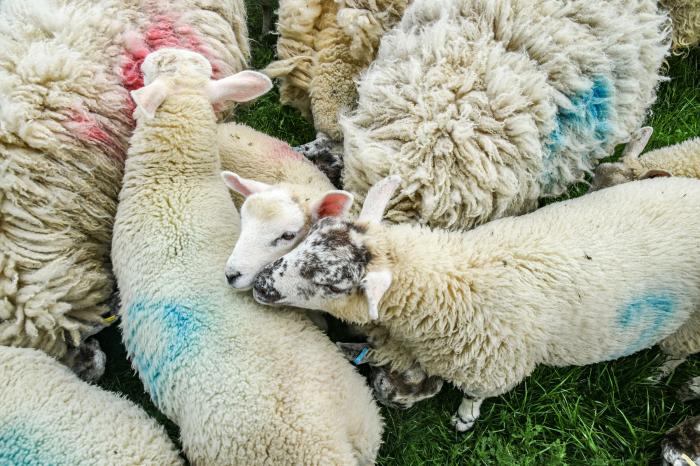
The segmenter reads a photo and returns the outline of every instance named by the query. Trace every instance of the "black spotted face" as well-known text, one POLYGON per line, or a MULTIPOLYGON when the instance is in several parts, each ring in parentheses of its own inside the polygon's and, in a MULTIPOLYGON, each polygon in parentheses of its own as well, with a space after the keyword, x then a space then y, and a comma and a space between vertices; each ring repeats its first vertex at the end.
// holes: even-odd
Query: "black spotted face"
POLYGON ((364 245, 364 227, 333 217, 323 219, 313 226, 306 238, 293 250, 273 263, 266 266, 257 276, 254 282, 254 298, 262 304, 284 304, 308 309, 327 310, 327 305, 332 301, 354 293, 358 290, 372 256, 364 245))

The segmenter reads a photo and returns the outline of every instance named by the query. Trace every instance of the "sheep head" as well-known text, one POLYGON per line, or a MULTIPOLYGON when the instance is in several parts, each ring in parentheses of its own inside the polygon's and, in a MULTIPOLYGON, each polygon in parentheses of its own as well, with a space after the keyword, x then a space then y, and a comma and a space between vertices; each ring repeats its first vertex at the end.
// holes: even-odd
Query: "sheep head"
POLYGON ((183 49, 163 48, 148 55, 141 66, 144 77, 145 86, 132 92, 132 97, 136 105, 136 115, 153 118, 157 109, 170 94, 199 94, 207 98, 210 103, 215 104, 228 101, 245 102, 264 94, 271 89, 272 83, 268 77, 260 73, 248 70, 217 80, 211 80, 212 69, 208 60, 198 53, 183 49))

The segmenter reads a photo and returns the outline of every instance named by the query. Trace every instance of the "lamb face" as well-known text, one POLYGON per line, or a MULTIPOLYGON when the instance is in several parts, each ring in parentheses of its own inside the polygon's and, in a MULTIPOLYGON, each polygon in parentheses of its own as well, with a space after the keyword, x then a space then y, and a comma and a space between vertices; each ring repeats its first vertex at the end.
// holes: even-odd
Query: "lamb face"
POLYGON ((635 179, 632 170, 623 163, 602 163, 595 169, 593 179, 591 184, 590 191, 602 189, 631 181, 635 179))
POLYGON ((273 263, 266 266, 256 278, 253 286, 255 299, 262 304, 284 304, 307 309, 317 309, 331 312, 338 304, 361 293, 368 266, 372 257, 365 243, 365 226, 332 217, 323 219, 313 226, 307 237, 293 250, 273 263))

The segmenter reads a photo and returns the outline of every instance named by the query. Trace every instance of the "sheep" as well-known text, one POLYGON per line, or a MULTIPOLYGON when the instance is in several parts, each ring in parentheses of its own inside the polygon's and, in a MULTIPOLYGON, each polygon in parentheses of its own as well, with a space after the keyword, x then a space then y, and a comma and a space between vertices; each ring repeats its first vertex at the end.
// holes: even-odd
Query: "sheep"
POLYGON ((438 3, 427 0, 417 0, 406 10, 399 25, 383 36, 377 57, 358 84, 359 101, 356 109, 340 119, 344 140, 344 187, 361 201, 370 186, 387 175, 401 175, 403 187, 390 206, 386 217, 393 222, 418 222, 435 227, 465 230, 499 217, 532 211, 540 198, 562 195, 573 182, 581 181, 599 159, 607 156, 615 145, 629 139, 631 133, 639 128, 655 98, 660 68, 669 48, 667 19, 653 0, 574 1, 550 0, 450 0, 438 3))
POLYGON ((82 381, 67 368, 40 350, 0 346, 0 458, 0 465, 50 465, 62 466, 95 465, 132 466, 136 465, 173 466, 183 464, 175 447, 162 427, 139 407, 125 398, 106 391, 82 381))
POLYGON ((263 309, 250 298, 227 287, 222 274, 228 253, 236 240, 239 223, 231 197, 219 175, 221 169, 217 146, 212 144, 218 135, 212 105, 224 98, 246 101, 269 90, 271 83, 263 74, 247 71, 216 81, 209 81, 212 72, 206 60, 195 52, 162 49, 149 55, 142 66, 147 86, 134 92, 138 123, 130 144, 112 242, 112 259, 122 301, 120 315, 124 343, 144 385, 157 407, 180 427, 183 447, 188 459, 195 464, 369 464, 374 461, 381 441, 382 421, 367 384, 327 338, 305 316, 295 313, 283 315, 263 309))
POLYGON ((662 442, 662 464, 665 466, 688 466, 700 463, 700 416, 695 416, 687 419, 666 433, 662 442))
POLYGON ((604 163, 596 167, 590 189, 595 190, 638 179, 661 176, 679 176, 695 178, 700 178, 700 138, 693 138, 677 144, 648 152, 642 158, 638 157, 646 145, 653 132, 652 127, 644 127, 633 137, 627 145, 620 161, 615 163, 604 163))
POLYGON ((700 43, 700 0, 660 0, 661 4, 668 9, 673 23, 673 47, 674 53, 680 54, 689 48, 696 46, 700 43))
MULTIPOLYGON (((114 289, 109 260, 112 223, 121 182, 127 139, 134 125, 129 91, 143 86, 139 66, 148 52, 169 45, 198 50, 210 59, 218 77, 242 70, 249 56, 243 0, 177 0, 172 2, 112 0, 5 0, 0 3, 0 219, 0 344, 38 348, 57 358, 83 366, 73 355, 87 355, 95 366, 105 358, 95 341, 88 349, 82 347, 87 337, 112 322, 107 301, 114 289)), ((101 367, 86 368, 89 379, 99 377, 101 367)))
POLYGON ((338 121, 341 110, 354 108, 357 100, 355 81, 375 57, 381 36, 398 21, 411 0, 281 0, 278 12, 278 33, 277 54, 279 59, 270 64, 264 71, 268 76, 281 79, 280 92, 280 102, 297 107, 306 118, 311 118, 318 132, 327 135, 334 140, 343 140, 338 121))
POLYGON ((590 364, 629 355, 658 343, 666 353, 681 358, 700 350, 700 252, 697 247, 700 236, 700 181, 682 178, 659 178, 621 185, 546 207, 524 216, 499 219, 466 232, 449 232, 412 224, 384 225, 379 222, 400 179, 392 175, 370 189, 357 222, 330 216, 316 223, 306 238, 291 252, 264 268, 254 281, 254 297, 260 303, 322 310, 349 323, 364 324, 372 321, 385 328, 395 345, 377 348, 367 356, 400 372, 415 360, 427 374, 448 380, 465 394, 453 422, 458 432, 470 429, 478 417, 482 400, 508 392, 541 364, 557 366, 590 364))

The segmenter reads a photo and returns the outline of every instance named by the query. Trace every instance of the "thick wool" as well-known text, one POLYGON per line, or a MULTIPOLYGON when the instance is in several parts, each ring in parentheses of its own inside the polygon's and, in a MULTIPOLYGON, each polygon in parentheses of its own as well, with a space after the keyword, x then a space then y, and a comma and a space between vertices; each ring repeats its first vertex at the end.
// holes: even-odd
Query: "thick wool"
POLYGON ((697 46, 700 42, 700 0, 660 0, 660 3, 669 10, 673 25, 673 48, 675 53, 683 53, 686 48, 697 46))
POLYGON ((36 465, 77 466, 101 465, 128 466, 140 465, 163 466, 183 464, 173 444, 162 427, 139 407, 127 399, 84 382, 52 358, 37 350, 0 346, 0 465, 36 465))
POLYGON ((312 118, 316 130, 325 134, 336 140, 343 140, 338 121, 340 112, 354 108, 357 100, 355 81, 374 58, 382 35, 398 21, 411 0, 280 0, 278 27, 279 37, 277 47, 279 60, 270 64, 266 70, 269 76, 281 78, 280 97, 282 102, 296 107, 306 116, 312 118))
POLYGON ((639 154, 632 154, 622 158, 619 162, 601 164, 596 168, 592 182, 592 189, 599 189, 630 181, 636 180, 656 171, 665 172, 673 176, 679 176, 700 179, 700 138, 692 138, 681 143, 650 151, 639 157, 639 154))
POLYGON ((122 174, 127 139, 133 127, 133 104, 127 92, 143 85, 139 66, 148 52, 166 46, 187 48, 199 51, 209 58, 217 76, 242 69, 249 54, 243 0, 180 0, 167 2, 151 0, 7 0, 0 2, 0 218, 0 344, 35 347, 59 357, 65 354, 67 345, 78 346, 86 336, 104 325, 101 315, 107 310, 105 302, 114 289, 108 263, 111 231, 122 174))
POLYGON ((345 187, 361 200, 371 185, 391 173, 402 176, 403 186, 386 215, 393 222, 417 222, 437 227, 468 228, 502 216, 526 212, 536 207, 538 198, 559 195, 590 171, 599 159, 609 155, 614 146, 629 139, 630 133, 641 126, 660 80, 659 69, 668 50, 667 19, 652 0, 575 1, 547 0, 450 0, 443 2, 420 0, 407 9, 399 25, 383 37, 377 57, 358 84, 359 108, 341 120, 345 142, 345 187))
POLYGON ((140 119, 131 142, 114 230, 112 257, 122 299, 122 331, 128 353, 154 403, 180 427, 183 449, 193 464, 371 464, 377 455, 382 431, 381 417, 364 380, 308 318, 297 313, 279 313, 260 307, 248 296, 227 287, 223 272, 229 251, 234 247, 240 222, 230 196, 219 175, 221 171, 217 147, 212 145, 218 134, 211 105, 196 84, 202 79, 187 73, 180 78, 180 92, 167 97, 152 120, 140 119))

